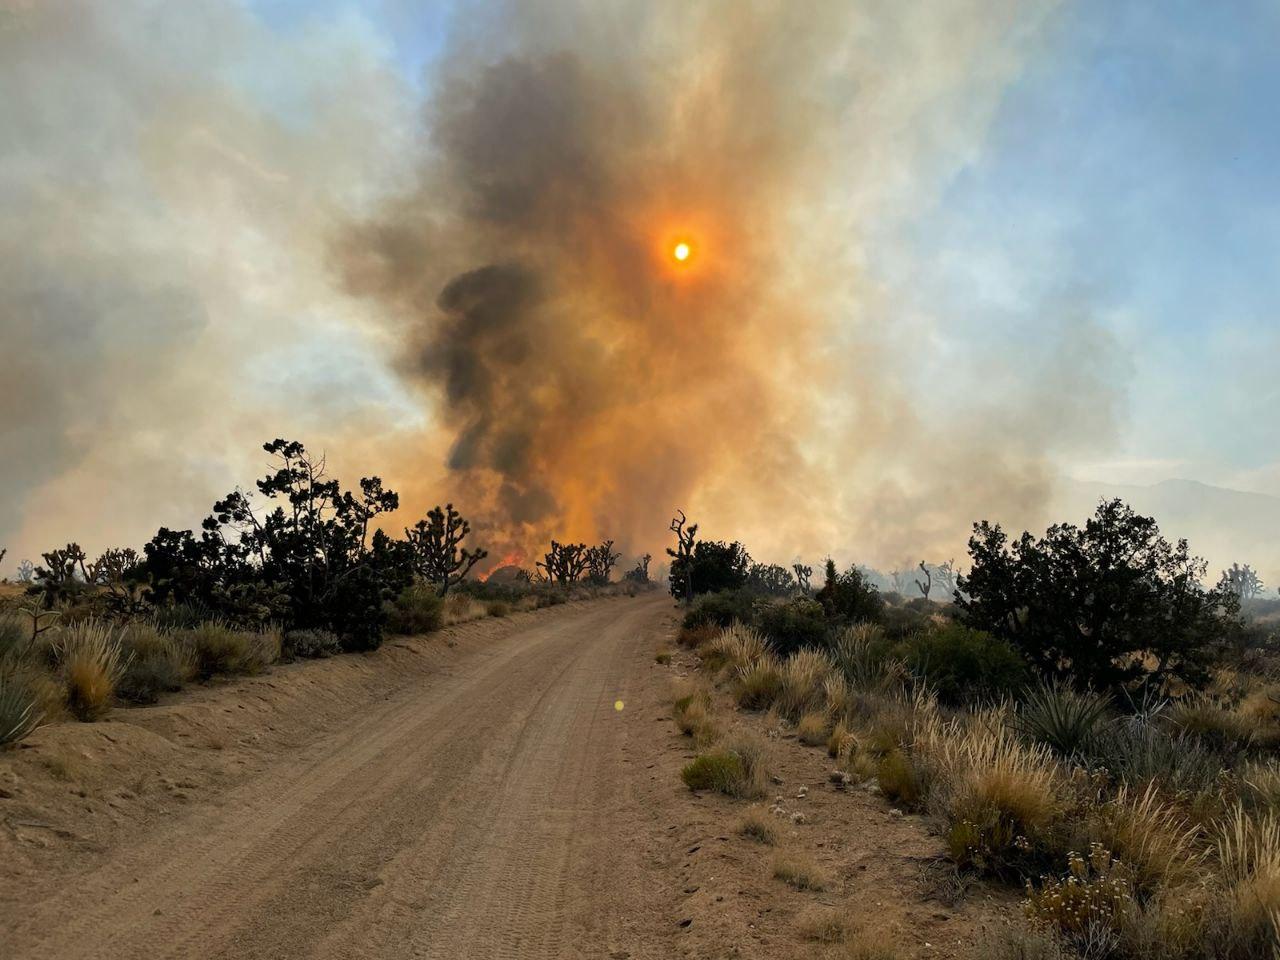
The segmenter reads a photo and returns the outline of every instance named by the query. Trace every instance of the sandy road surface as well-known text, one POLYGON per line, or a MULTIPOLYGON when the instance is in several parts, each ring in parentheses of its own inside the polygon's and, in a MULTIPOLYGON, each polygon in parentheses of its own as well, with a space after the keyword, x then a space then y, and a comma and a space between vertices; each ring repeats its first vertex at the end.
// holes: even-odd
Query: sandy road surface
POLYGON ((627 739, 652 736, 650 717, 615 709, 615 700, 626 701, 652 661, 652 636, 670 603, 657 596, 588 605, 533 622, 466 658, 456 670, 370 704, 337 733, 318 736, 224 793, 188 809, 134 843, 122 844, 88 872, 65 878, 7 919, 3 954, 9 958, 259 957, 450 958, 670 957, 665 918, 642 864, 643 824, 629 777, 627 739))

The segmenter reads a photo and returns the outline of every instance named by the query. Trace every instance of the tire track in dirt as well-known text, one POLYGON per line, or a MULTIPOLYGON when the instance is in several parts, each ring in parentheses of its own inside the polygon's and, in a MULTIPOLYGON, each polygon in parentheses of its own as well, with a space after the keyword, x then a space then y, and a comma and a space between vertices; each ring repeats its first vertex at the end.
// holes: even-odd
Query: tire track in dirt
MULTIPOLYGON (((622 814, 624 725, 612 706, 651 657, 653 636, 668 602, 647 597, 587 606, 515 631, 447 676, 373 704, 342 733, 318 738, 212 802, 195 805, 183 816, 61 885, 38 903, 25 904, 7 933, 8 955, 15 958, 315 957, 540 958, 608 955, 603 946, 580 934, 607 935, 620 904, 628 903, 627 927, 646 926, 644 911, 660 912, 623 840, 633 828, 622 814), (610 861, 611 883, 598 884, 601 863, 610 861)), ((658 935, 631 957, 670 956, 658 935)))

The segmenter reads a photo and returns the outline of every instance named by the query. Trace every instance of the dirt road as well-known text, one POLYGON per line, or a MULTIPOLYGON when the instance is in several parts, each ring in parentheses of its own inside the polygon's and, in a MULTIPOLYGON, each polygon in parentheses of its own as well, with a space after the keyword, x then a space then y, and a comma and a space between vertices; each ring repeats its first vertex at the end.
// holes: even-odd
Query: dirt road
POLYGON ((669 600, 652 596, 596 603, 530 622, 461 660, 451 672, 406 687, 359 710, 339 728, 302 741, 229 789, 185 808, 136 840, 110 848, 88 871, 6 896, 6 958, 446 958, 458 958, 671 957, 672 951, 658 881, 644 867, 642 825, 628 772, 630 739, 653 738, 653 716, 614 707, 628 701, 652 668, 653 637, 670 608, 669 600))

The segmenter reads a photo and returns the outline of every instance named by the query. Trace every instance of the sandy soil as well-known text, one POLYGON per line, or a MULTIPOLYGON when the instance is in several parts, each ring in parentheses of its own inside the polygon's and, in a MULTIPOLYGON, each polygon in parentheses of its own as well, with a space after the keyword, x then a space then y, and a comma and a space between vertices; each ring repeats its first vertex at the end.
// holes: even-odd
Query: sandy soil
POLYGON ((915 818, 894 816, 879 798, 825 786, 826 756, 786 740, 778 740, 779 794, 807 823, 786 826, 787 843, 811 850, 837 881, 824 893, 795 892, 770 876, 769 850, 735 833, 744 803, 689 793, 677 776, 692 749, 670 721, 670 679, 692 668, 687 655, 664 667, 652 655, 675 631, 670 600, 652 595, 578 604, 454 627, 428 638, 393 641, 374 654, 278 667, 263 677, 185 693, 158 707, 115 711, 107 723, 51 725, 0 758, 0 919, 6 957, 539 958, 806 957, 820 955, 796 933, 799 914, 819 903, 872 921, 911 956, 959 956, 997 905, 972 892, 955 906, 935 875, 938 843, 915 818))

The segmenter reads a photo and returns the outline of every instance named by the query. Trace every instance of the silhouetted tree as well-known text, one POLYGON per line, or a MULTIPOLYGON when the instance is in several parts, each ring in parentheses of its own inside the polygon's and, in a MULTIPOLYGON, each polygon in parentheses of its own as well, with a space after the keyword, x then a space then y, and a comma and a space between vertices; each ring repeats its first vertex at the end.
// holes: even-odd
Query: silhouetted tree
POLYGON ((796 582, 791 571, 779 565, 754 563, 747 569, 746 588, 757 593, 775 596, 788 596, 795 590, 796 582))
POLYGON ((603 585, 609 582, 612 569, 622 554, 612 552, 614 540, 607 540, 599 545, 587 549, 585 558, 590 580, 595 584, 603 585))
POLYGON ((811 586, 810 582, 813 571, 812 567, 797 562, 793 564, 792 568, 800 594, 808 595, 811 590, 811 586))
POLYGON ((32 583, 34 575, 34 566, 29 559, 25 559, 19 562, 17 570, 17 575, 19 583, 28 584, 32 583))
POLYGON ((1239 597, 1220 586, 1204 590, 1205 561, 1190 556, 1185 539, 1172 545, 1161 536, 1155 520, 1137 514, 1119 499, 1102 502, 1083 528, 1068 524, 1052 525, 1041 539, 1026 533, 1012 543, 998 524, 976 523, 968 546, 973 562, 970 574, 960 577, 958 604, 967 623, 1011 642, 1042 674, 1097 688, 1129 687, 1139 683, 1158 689, 1172 678, 1193 686, 1203 685, 1228 640, 1239 630, 1239 597))
POLYGON ((670 528, 677 536, 677 545, 675 549, 667 548, 667 553, 673 560, 670 571, 671 594, 679 598, 682 594, 686 601, 691 601, 694 594, 692 554, 696 540, 697 524, 686 525, 687 521, 683 510, 677 510, 677 516, 671 520, 670 528))
POLYGON ((474 565, 489 554, 483 549, 469 550, 461 545, 470 532, 469 522, 449 502, 444 509, 438 506, 429 511, 425 520, 419 520, 414 527, 405 530, 406 540, 410 546, 416 571, 424 579, 439 586, 441 596, 447 595, 450 586, 463 580, 474 565))
POLYGON ((932 587, 932 573, 923 560, 919 562, 919 568, 924 574, 926 579, 923 583, 917 578, 914 582, 924 598, 928 602, 930 592, 932 587))
POLYGON ((1218 586, 1222 589, 1233 593, 1242 600, 1254 598, 1264 592, 1264 584, 1255 570, 1251 566, 1234 563, 1230 569, 1223 571, 1218 586))
POLYGON ((651 554, 646 553, 643 557, 639 558, 635 567, 625 574, 625 579, 632 582, 641 583, 650 583, 649 566, 652 558, 651 554))
POLYGON ((45 565, 34 567, 34 579, 36 588, 43 598, 44 603, 48 608, 67 600, 72 595, 80 591, 89 579, 85 566, 86 554, 77 543, 72 542, 60 549, 55 549, 41 555, 45 565))
POLYGON ((537 565, 545 571, 548 581, 565 585, 577 582, 587 566, 587 547, 584 543, 574 544, 562 544, 552 539, 549 550, 537 565))

